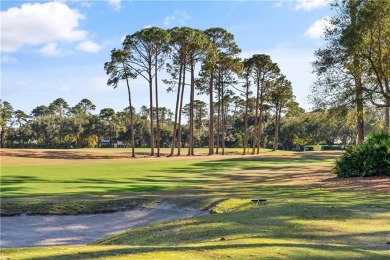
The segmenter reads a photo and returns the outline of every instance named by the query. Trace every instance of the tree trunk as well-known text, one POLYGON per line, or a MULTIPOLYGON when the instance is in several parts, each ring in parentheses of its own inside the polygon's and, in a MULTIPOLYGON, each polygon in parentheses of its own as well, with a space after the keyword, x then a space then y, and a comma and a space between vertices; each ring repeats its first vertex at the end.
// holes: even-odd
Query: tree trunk
POLYGON ((194 61, 195 60, 191 59, 190 68, 191 78, 190 82, 191 86, 190 91, 190 109, 189 114, 190 118, 189 131, 189 138, 188 155, 194 155, 194 108, 194 91, 195 87, 194 68, 194 61))
POLYGON ((175 143, 176 139, 177 131, 177 123, 178 119, 180 98, 181 88, 182 69, 183 66, 184 65, 180 64, 179 69, 179 77, 178 86, 176 103, 175 112, 174 127, 173 134, 172 138, 171 151, 169 156, 173 156, 174 154, 175 143))
POLYGON ((220 138, 220 125, 221 105, 221 93, 220 84, 221 80, 220 77, 220 73, 219 71, 218 77, 218 81, 217 85, 218 91, 218 104, 217 121, 217 127, 216 144, 216 154, 219 154, 220 138))
POLYGON ((363 142, 364 140, 364 108, 363 89, 360 74, 358 71, 358 75, 355 76, 356 100, 357 123, 357 142, 358 144, 363 142))
POLYGON ((221 139, 222 155, 226 154, 225 153, 225 115, 224 98, 224 88, 223 77, 221 80, 221 89, 222 95, 221 112, 221 126, 222 126, 221 137, 222 141, 221 139))
MULTIPOLYGON (((363 88, 361 74, 361 66, 358 54, 354 53, 352 59, 353 57, 353 74, 355 82, 355 89, 357 120, 357 142, 361 144, 364 140, 364 109, 363 88)), ((350 2, 350 9, 351 25, 354 29, 356 27, 357 11, 357 2, 354 0, 350 2)))
POLYGON ((159 118, 159 114, 158 95, 158 78, 157 74, 158 70, 158 56, 157 51, 156 49, 155 58, 155 89, 156 107, 156 137, 157 155, 155 156, 160 157, 160 131, 159 118))
POLYGON ((281 110, 281 106, 278 106, 277 105, 275 113, 276 112, 275 128, 274 143, 273 147, 273 151, 276 151, 278 148, 279 131, 280 119, 281 110))
POLYGON ((361 92, 360 90, 356 92, 357 104, 356 108, 357 116, 357 140, 358 144, 363 142, 364 140, 364 108, 362 94, 362 90, 361 92))
POLYGON ((135 143, 134 126, 134 122, 132 106, 131 96, 131 92, 127 76, 126 71, 125 73, 126 81, 128 92, 129 105, 130 111, 130 125, 131 137, 132 155, 131 157, 135 157, 135 143))
POLYGON ((258 124, 259 100, 260 89, 259 78, 257 81, 256 92, 257 90, 256 97, 256 101, 255 114, 254 129, 253 136, 252 153, 250 154, 254 155, 255 154, 256 146, 258 142, 258 124))
POLYGON ((183 77, 181 94, 179 110, 179 116, 178 121, 179 119, 178 130, 178 150, 177 155, 180 156, 181 154, 182 139, 181 132, 182 132, 181 127, 181 121, 182 113, 183 101, 185 84, 186 66, 185 62, 184 60, 183 69, 183 77))
POLYGON ((4 148, 4 142, 3 144, 4 136, 4 129, 0 129, 0 148, 4 148))
POLYGON ((209 119, 209 155, 213 155, 214 153, 214 113, 213 94, 214 74, 214 72, 211 72, 210 78, 209 89, 209 105, 210 109, 209 114, 210 112, 209 119))
POLYGON ((109 121, 109 138, 110 148, 112 148, 112 135, 111 124, 109 121))
POLYGON ((149 64, 149 68, 148 72, 149 76, 149 85, 150 103, 150 139, 151 151, 150 156, 154 156, 154 130, 153 123, 154 119, 153 112, 153 88, 152 84, 153 84, 151 72, 152 68, 151 67, 151 61, 149 64))
POLYGON ((244 122, 244 129, 243 146, 243 155, 247 154, 246 153, 246 148, 248 144, 247 130, 248 126, 248 116, 249 98, 249 82, 247 82, 246 97, 245 109, 244 122))
POLYGON ((263 111, 264 93, 264 82, 261 83, 260 96, 259 114, 259 121, 258 125, 259 127, 258 131, 257 144, 258 142, 257 149, 257 154, 261 154, 260 153, 261 135, 263 130, 263 111))
POLYGON ((389 130, 389 122, 390 124, 389 120, 390 122, 389 118, 390 114, 389 112, 390 108, 389 109, 390 103, 390 101, 388 100, 386 100, 387 107, 383 108, 385 109, 385 115, 384 126, 384 130, 387 134, 389 130))

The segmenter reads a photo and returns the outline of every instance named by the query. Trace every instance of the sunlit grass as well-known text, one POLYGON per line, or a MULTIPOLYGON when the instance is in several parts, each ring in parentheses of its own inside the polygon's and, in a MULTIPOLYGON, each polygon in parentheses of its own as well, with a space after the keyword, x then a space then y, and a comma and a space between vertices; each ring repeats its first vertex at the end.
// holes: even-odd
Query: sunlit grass
MULTIPOLYGON (((68 162, 42 165, 2 165, 2 188, 7 189, 2 194, 3 201, 14 205, 31 201, 43 205, 48 202, 75 201, 82 206, 84 201, 96 202, 145 198, 156 201, 168 201, 182 206, 204 208, 219 213, 196 218, 158 223, 139 228, 97 241, 93 246, 67 246, 43 248, 2 249, 3 258, 15 259, 209 259, 390 259, 390 194, 346 187, 334 187, 313 180, 319 176, 333 178, 330 169, 338 153, 301 153, 281 152, 275 153, 263 151, 263 155, 219 158, 208 157, 182 158, 178 160, 145 158, 137 160, 119 161, 68 162), (257 206, 253 199, 261 199, 257 206)), ((107 153, 116 152, 107 148, 107 153)))
POLYGON ((7 165, 2 165, 1 182, 1 198, 21 198, 35 196, 57 196, 89 194, 109 194, 125 192, 131 192, 184 189, 190 186, 202 186, 218 182, 224 174, 263 170, 267 171, 290 167, 292 169, 303 168, 309 165, 329 165, 333 159, 314 158, 308 157, 295 158, 273 157, 279 154, 271 154, 274 156, 257 157, 251 156, 213 160, 211 156, 206 159, 188 158, 184 160, 172 160, 146 159, 122 161, 101 161, 97 160, 88 163, 76 162, 69 163, 60 162, 52 164, 45 164, 19 165, 15 164, 7 165))

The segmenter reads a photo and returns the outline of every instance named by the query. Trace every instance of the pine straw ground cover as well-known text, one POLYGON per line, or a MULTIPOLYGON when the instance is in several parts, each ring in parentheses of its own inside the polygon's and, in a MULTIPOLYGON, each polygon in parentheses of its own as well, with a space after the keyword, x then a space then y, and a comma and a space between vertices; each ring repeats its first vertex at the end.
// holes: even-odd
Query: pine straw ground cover
POLYGON ((2 249, 2 257, 12 259, 129 259, 251 259, 389 259, 390 252, 390 179, 386 177, 362 179, 337 179, 330 173, 332 165, 340 153, 330 152, 308 152, 300 153, 263 151, 260 156, 241 156, 238 149, 227 156, 205 156, 205 150, 196 151, 200 155, 195 157, 151 158, 147 156, 147 150, 138 151, 140 158, 130 159, 128 149, 42 150, 14 150, 2 149, 1 184, 2 213, 63 214, 93 213, 108 208, 107 212, 157 202, 166 202, 182 206, 209 210, 217 214, 183 220, 158 223, 128 231, 96 242, 92 245, 34 248, 2 249), (267 199, 257 205, 251 199, 267 199), (89 209, 76 211, 79 206, 89 209))

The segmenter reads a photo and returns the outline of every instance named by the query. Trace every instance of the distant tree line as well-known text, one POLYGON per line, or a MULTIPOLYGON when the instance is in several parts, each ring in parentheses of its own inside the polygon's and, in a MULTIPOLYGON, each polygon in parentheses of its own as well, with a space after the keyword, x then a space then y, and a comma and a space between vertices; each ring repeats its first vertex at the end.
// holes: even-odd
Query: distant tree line
POLYGON ((102 138, 111 140, 118 139, 125 141, 135 157, 135 147, 151 147, 150 155, 160 156, 160 147, 171 147, 170 156, 180 155, 185 146, 188 155, 194 155, 194 147, 208 147, 210 156, 215 153, 224 154, 226 147, 243 147, 242 154, 258 154, 261 146, 275 149, 290 149, 296 145, 341 142, 345 145, 363 141, 365 136, 373 130, 383 129, 388 132, 389 124, 390 88, 390 2, 382 0, 337 0, 332 4, 338 14, 330 18, 325 34, 326 46, 316 51, 316 61, 312 64, 317 78, 312 90, 311 99, 315 107, 313 112, 305 112, 295 100, 290 82, 268 54, 255 54, 246 59, 240 59, 241 50, 235 42, 233 34, 222 28, 213 28, 202 30, 186 27, 177 27, 166 30, 156 27, 145 28, 125 37, 121 48, 112 49, 110 60, 103 65, 108 77, 107 84, 115 88, 123 85, 127 88, 129 106, 122 111, 115 111, 111 108, 102 109, 98 114, 92 114, 95 107, 90 100, 84 99, 71 108, 61 97, 50 104, 37 107, 28 115, 19 110, 14 111, 10 103, 1 101, 1 147, 63 147, 69 145, 76 147, 95 147, 102 138), (149 92, 148 106, 144 106, 137 112, 132 104, 132 80, 142 77, 149 92), (173 111, 159 106, 158 94, 162 85, 176 98, 173 111), (163 80, 159 77, 161 70, 167 70, 169 78, 163 80), (196 99, 196 95, 208 95, 208 102, 196 99))
MULTIPOLYGON (((95 111, 95 106, 89 99, 84 99, 72 107, 63 98, 59 98, 47 105, 41 105, 34 108, 29 115, 20 110, 15 110, 8 101, 0 101, 1 125, 1 146, 11 148, 74 148, 97 147, 100 140, 108 140, 113 143, 119 140, 123 141, 127 147, 131 147, 130 116, 131 111, 128 107, 119 112, 111 108, 105 108, 99 111, 95 111)), ((301 108, 294 106, 284 109, 278 119, 274 107, 267 100, 263 116, 263 129, 260 141, 260 147, 275 148, 276 119, 279 121, 278 142, 276 149, 290 150, 299 145, 332 144, 340 142, 345 145, 356 143, 356 114, 352 110, 348 112, 347 116, 335 114, 332 110, 317 110, 310 112, 304 112, 301 108)), ((256 100, 253 96, 246 105, 246 100, 238 96, 233 96, 225 101, 224 110, 224 134, 225 142, 224 147, 241 147, 250 153, 255 139, 253 135, 255 127, 256 107, 256 100), (246 122, 248 134, 243 133, 246 122)), ((208 147, 210 127, 207 104, 199 99, 194 101, 194 147, 208 147)), ((143 106, 137 111, 132 107, 134 134, 134 142, 136 147, 150 147, 150 112, 148 106, 143 106)), ((169 108, 159 107, 158 113, 160 121, 160 147, 171 147, 174 127, 174 114, 169 108)), ((383 112, 370 105, 365 112, 366 123, 365 132, 370 133, 376 130, 383 129, 383 112)), ((185 104, 182 111, 183 115, 181 126, 180 142, 177 146, 188 149, 189 137, 189 104, 185 104)), ((222 155, 222 133, 220 133, 214 148, 222 155)), ((157 110, 153 106, 153 119, 157 118, 157 110)), ((217 113, 213 119, 217 121, 217 113)))

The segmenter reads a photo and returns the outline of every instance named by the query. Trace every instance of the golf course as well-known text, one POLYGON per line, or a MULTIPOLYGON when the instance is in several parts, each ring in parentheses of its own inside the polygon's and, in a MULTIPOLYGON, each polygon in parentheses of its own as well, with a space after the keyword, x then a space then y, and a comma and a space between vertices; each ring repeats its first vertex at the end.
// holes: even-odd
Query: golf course
POLYGON ((30 215, 79 215, 117 212, 159 205, 168 205, 184 209, 193 209, 205 213, 200 216, 176 220, 160 221, 121 232, 85 245, 14 248, 1 248, 1 259, 390 259, 390 179, 386 177, 355 178, 341 179, 332 174, 332 167, 342 151, 297 152, 262 150, 259 155, 240 155, 240 149, 227 149, 227 155, 207 156, 207 149, 195 149, 195 156, 166 157, 169 151, 162 149, 162 156, 158 158, 148 156, 148 150, 136 149, 137 158, 130 158, 130 149, 31 149, 1 149, 1 218, 30 215))
POLYGON ((1 1, 0 136, 0 260, 83 260, 87 259, 192 260, 234 259, 239 260, 390 260, 390 0, 140 1, 113 0, 93 1, 78 0, 16 1, 1 1))

